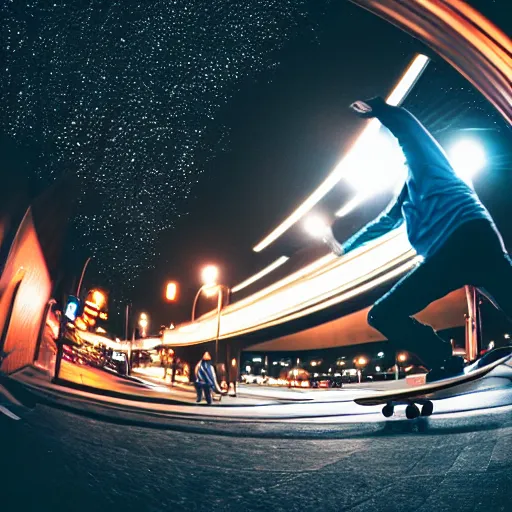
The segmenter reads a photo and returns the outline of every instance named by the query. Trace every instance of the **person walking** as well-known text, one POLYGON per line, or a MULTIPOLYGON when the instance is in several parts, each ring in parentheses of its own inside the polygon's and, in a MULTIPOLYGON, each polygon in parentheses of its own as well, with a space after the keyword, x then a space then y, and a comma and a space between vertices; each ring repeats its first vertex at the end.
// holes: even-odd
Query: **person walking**
POLYGON ((237 392, 238 370, 238 364, 236 358, 232 358, 231 363, 229 367, 228 374, 228 382, 229 380, 228 389, 228 395, 233 397, 237 397, 237 392))
POLYGON ((338 243, 333 252, 341 256, 405 223, 409 243, 424 260, 373 305, 368 314, 368 323, 383 334, 396 349, 406 350, 416 354, 425 366, 430 369, 427 380, 433 381, 463 373, 463 358, 452 354, 452 346, 430 327, 412 318, 432 302, 465 285, 473 285, 512 320, 512 261, 506 250, 501 236, 491 216, 471 187, 456 174, 444 150, 418 119, 405 109, 388 105, 381 97, 363 101, 357 101, 350 106, 351 110, 362 118, 376 118, 397 138, 405 156, 408 168, 406 182, 397 197, 379 217, 368 224, 343 244, 338 243))
POLYGON ((203 395, 208 405, 212 405, 212 396, 211 394, 212 390, 219 394, 223 393, 218 383, 213 365, 211 363, 211 356, 209 352, 205 352, 201 360, 197 364, 195 368, 195 386, 197 394, 196 403, 200 403, 203 395))

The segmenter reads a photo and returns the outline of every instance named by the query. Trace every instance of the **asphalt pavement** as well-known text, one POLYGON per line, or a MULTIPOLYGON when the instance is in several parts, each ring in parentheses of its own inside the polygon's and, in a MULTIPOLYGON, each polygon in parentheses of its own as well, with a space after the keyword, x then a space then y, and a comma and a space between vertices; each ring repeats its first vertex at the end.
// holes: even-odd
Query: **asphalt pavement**
MULTIPOLYGON (((38 404, 34 410, 16 410, 21 419, 17 421, 0 414, 3 467, 1 505, 3 511, 159 511, 349 511, 353 512, 380 511, 506 511, 512 508, 512 416, 509 412, 467 421, 459 419, 431 431, 417 422, 398 422, 373 424, 370 429, 355 428, 336 431, 318 429, 298 438, 288 439, 281 436, 267 438, 255 437, 245 425, 232 425, 222 436, 121 425, 100 421, 38 404)), ((298 432, 304 427, 289 425, 298 432)))
POLYGON ((435 400, 434 416, 408 421, 401 410, 390 420, 383 419, 379 408, 357 406, 345 392, 301 393, 302 401, 207 407, 184 403, 146 403, 126 400, 53 385, 45 391, 36 393, 21 380, 4 380, 0 400, 0 431, 2 463, 0 511, 183 511, 347 511, 354 512, 405 511, 507 511, 512 509, 512 389, 508 374, 498 374, 471 386, 464 394, 435 400))

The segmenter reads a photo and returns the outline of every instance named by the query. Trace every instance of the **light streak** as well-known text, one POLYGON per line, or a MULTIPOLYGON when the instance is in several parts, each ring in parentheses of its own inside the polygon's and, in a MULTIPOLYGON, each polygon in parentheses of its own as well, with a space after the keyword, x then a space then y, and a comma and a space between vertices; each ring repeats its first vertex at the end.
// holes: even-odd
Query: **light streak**
POLYGON ((263 277, 267 275, 285 263, 289 258, 285 256, 282 256, 271 264, 252 276, 232 288, 232 293, 235 293, 243 289, 257 281, 263 277))

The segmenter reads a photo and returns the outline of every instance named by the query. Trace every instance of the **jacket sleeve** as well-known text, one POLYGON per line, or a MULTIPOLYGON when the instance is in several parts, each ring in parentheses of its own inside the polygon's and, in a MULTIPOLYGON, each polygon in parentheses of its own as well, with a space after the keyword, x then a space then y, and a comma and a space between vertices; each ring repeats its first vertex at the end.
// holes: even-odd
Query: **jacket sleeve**
POLYGON ((343 253, 347 253, 369 242, 378 238, 402 225, 404 221, 402 210, 402 205, 407 195, 407 185, 404 185, 399 195, 395 198, 381 215, 369 223, 344 243, 342 245, 343 253))
POLYGON ((213 382, 213 386, 216 392, 216 393, 220 394, 222 393, 222 389, 221 389, 219 384, 217 380, 216 371, 214 366, 212 364, 211 369, 212 378, 213 382))

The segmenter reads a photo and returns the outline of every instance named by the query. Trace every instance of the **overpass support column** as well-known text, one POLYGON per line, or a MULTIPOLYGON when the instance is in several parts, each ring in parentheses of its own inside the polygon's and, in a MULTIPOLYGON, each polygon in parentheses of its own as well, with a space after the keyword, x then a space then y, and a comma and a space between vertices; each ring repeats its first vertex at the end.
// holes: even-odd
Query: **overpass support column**
POLYGON ((472 286, 465 286, 468 306, 468 313, 466 316, 466 330, 465 341, 466 357, 468 361, 472 361, 476 360, 482 348, 482 329, 481 322, 480 299, 478 290, 472 286))
POLYGON ((228 378, 229 394, 236 397, 237 384, 239 380, 240 376, 240 363, 241 351, 239 342, 235 339, 227 340, 226 347, 228 378))

